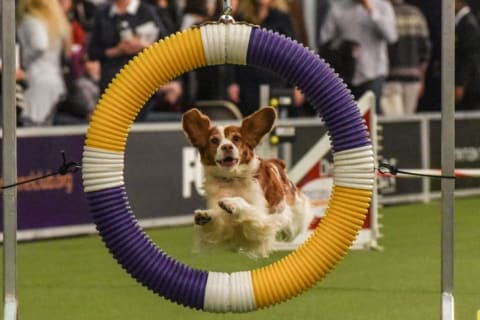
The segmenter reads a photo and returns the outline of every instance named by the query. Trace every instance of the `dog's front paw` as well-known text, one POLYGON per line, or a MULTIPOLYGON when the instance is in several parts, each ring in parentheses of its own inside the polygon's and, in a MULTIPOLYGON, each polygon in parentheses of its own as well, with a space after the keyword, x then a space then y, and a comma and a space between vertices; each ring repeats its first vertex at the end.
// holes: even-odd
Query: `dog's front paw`
POLYGON ((285 242, 289 242, 293 240, 294 238, 294 236, 291 230, 283 229, 284 230, 280 230, 276 235, 276 240, 285 242))
POLYGON ((212 219, 207 210, 196 210, 195 213, 194 218, 195 224, 199 225, 201 226, 206 224, 212 220, 210 219, 212 219))
POLYGON ((225 211, 230 214, 234 214, 238 211, 237 209, 238 207, 236 201, 233 199, 235 198, 222 198, 218 203, 219 207, 223 209, 225 211))

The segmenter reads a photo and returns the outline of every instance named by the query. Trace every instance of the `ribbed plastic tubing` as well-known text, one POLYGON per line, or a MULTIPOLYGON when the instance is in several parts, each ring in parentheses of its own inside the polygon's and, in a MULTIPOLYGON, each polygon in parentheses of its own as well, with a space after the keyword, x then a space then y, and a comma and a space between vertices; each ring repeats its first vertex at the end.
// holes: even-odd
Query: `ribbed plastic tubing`
POLYGON ((374 180, 374 155, 366 126, 354 99, 344 83, 325 61, 312 51, 293 40, 268 30, 241 23, 229 24, 213 23, 188 29, 165 38, 145 49, 122 68, 102 95, 91 118, 84 146, 82 169, 84 189, 92 216, 98 231, 110 253, 129 274, 145 287, 163 297, 176 303, 190 308, 212 312, 247 312, 272 306, 298 295, 313 286, 328 274, 345 255, 362 226, 370 204, 374 180), (309 238, 297 249, 278 261, 259 269, 228 273, 199 270, 175 260, 155 244, 140 227, 130 207, 124 183, 124 156, 129 130, 142 106, 158 88, 182 74, 198 68, 222 64, 248 65, 274 72, 301 89, 327 126, 334 155, 334 183, 325 216, 309 238))

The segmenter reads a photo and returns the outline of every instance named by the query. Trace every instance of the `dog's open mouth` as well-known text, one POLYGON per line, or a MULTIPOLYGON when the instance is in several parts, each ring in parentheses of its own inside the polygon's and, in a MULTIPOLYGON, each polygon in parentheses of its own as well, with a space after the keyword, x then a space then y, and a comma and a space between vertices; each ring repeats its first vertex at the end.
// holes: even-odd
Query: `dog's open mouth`
POLYGON ((217 162, 223 167, 231 167, 235 166, 238 162, 238 159, 236 159, 230 156, 228 156, 222 159, 217 162))

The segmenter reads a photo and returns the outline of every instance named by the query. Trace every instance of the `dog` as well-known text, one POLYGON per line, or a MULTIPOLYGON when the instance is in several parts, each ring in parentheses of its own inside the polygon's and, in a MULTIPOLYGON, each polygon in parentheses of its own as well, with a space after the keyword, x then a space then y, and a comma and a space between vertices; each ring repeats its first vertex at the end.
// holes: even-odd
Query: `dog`
POLYGON ((203 187, 206 200, 206 209, 196 210, 194 214, 194 221, 196 232, 195 249, 200 250, 215 246, 223 246, 243 253, 252 258, 267 257, 273 250, 275 241, 290 241, 307 228, 312 218, 312 215, 308 198, 298 190, 296 186, 287 176, 284 163, 278 159, 262 159, 255 154, 254 148, 261 142, 262 138, 272 130, 277 116, 275 109, 271 107, 264 107, 244 119, 240 125, 214 126, 209 118, 197 109, 190 109, 182 115, 182 128, 188 140, 198 150, 204 171, 203 187))

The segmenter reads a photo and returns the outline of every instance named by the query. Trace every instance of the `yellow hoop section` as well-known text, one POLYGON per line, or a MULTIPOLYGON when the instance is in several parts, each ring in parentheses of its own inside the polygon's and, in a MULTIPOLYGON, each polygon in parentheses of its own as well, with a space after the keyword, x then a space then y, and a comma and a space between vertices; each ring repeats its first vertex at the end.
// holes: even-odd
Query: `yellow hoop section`
POLYGON ((186 72, 197 68, 206 66, 206 61, 202 47, 200 29, 191 29, 182 33, 178 33, 154 44, 136 57, 126 65, 108 87, 100 100, 92 117, 88 131, 86 145, 91 147, 120 152, 124 151, 130 127, 140 109, 152 94, 161 86, 180 75, 186 72))

